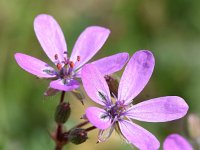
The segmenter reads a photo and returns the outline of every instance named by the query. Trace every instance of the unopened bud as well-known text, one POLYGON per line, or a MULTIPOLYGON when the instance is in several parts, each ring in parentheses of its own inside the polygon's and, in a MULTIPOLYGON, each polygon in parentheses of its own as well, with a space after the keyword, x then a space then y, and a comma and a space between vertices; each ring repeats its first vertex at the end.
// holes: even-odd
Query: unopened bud
POLYGON ((199 139, 200 137, 200 118, 195 114, 190 114, 188 117, 188 128, 190 136, 194 139, 199 139))
POLYGON ((118 94, 118 89, 119 83, 117 79, 111 76, 106 75, 105 77, 104 77, 108 85, 110 92, 110 93, 113 97, 113 93, 116 97, 118 94))
POLYGON ((69 140, 70 141, 75 144, 77 145, 82 143, 86 141, 88 139, 87 134, 88 133, 84 130, 86 129, 76 128, 74 129, 70 132, 68 136, 69 140))
POLYGON ((60 124, 61 124, 65 123, 68 119, 70 115, 71 111, 70 104, 65 102, 64 102, 60 104, 59 104, 56 109, 55 116, 55 121, 60 124))

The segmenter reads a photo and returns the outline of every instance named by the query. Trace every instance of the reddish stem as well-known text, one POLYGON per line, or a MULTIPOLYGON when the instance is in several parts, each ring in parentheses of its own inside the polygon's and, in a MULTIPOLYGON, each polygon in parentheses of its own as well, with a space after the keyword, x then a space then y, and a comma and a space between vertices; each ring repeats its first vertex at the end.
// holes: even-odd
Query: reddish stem
POLYGON ((60 104, 64 101, 65 91, 62 91, 61 95, 60 104))
MULTIPOLYGON (((56 145, 55 150, 62 150, 62 148, 64 145, 62 139, 62 134, 63 128, 62 124, 57 124, 56 135, 56 145)), ((60 100, 60 104, 63 103, 65 95, 65 91, 62 91, 60 100)))
POLYGON ((87 132, 88 132, 92 130, 96 129, 96 127, 94 126, 92 126, 84 130, 87 132))
POLYGON ((63 145, 58 145, 57 143, 55 150, 62 150, 63 145))
POLYGON ((74 128, 79 128, 89 123, 88 119, 87 121, 81 123, 75 126, 74 128))

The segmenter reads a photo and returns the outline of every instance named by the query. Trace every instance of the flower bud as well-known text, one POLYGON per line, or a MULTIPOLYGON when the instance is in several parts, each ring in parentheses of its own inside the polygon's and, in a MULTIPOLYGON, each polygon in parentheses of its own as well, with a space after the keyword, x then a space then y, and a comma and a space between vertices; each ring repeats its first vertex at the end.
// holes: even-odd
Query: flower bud
POLYGON ((71 111, 70 104, 65 102, 64 102, 60 104, 59 104, 56 109, 55 116, 55 120, 58 124, 62 124, 66 122, 68 119, 70 115, 71 111))
POLYGON ((104 76, 104 77, 108 85, 110 92, 110 93, 113 97, 113 93, 116 97, 118 94, 118 89, 119 83, 117 79, 112 76, 109 76, 108 75, 104 76))
POLYGON ((188 117, 188 128, 190 136, 194 139, 199 139, 200 137, 200 118, 195 114, 190 114, 188 117))
POLYGON ((72 129, 72 132, 71 130, 68 136, 69 140, 70 141, 75 144, 77 145, 82 143, 86 141, 88 139, 87 135, 87 131, 86 133, 85 129, 78 128, 72 129))

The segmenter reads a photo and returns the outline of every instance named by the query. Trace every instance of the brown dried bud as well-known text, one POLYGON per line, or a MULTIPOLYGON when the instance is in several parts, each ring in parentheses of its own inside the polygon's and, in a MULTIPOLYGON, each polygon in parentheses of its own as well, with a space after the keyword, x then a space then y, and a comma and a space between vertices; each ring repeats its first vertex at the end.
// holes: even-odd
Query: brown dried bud
POLYGON ((66 122, 68 119, 70 115, 71 111, 70 104, 65 102, 64 102, 60 104, 59 104, 56 109, 55 116, 55 120, 58 124, 62 124, 66 122))
POLYGON ((113 96, 113 93, 116 97, 118 94, 118 89, 119 83, 118 79, 117 79, 112 76, 107 75, 105 76, 104 77, 108 85, 110 92, 111 96, 113 96))
POLYGON ((86 141, 88 139, 87 135, 87 131, 86 133, 85 129, 77 128, 73 129, 72 129, 69 134, 68 137, 70 142, 71 142, 77 145, 82 143, 86 141))

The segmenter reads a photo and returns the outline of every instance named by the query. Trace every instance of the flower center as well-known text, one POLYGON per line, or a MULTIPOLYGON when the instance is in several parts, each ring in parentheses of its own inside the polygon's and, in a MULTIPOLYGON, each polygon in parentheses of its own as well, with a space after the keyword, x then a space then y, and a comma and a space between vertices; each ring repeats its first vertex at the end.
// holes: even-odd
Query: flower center
POLYGON ((118 120, 122 117, 124 113, 126 108, 125 107, 124 103, 120 101, 116 101, 116 103, 107 108, 106 107, 107 115, 111 118, 113 119, 111 120, 117 119, 118 120))
MULTIPOLYGON (((54 62, 56 66, 57 69, 58 70, 53 73, 57 75, 57 78, 62 79, 63 83, 66 84, 70 82, 71 80, 75 78, 76 73, 75 69, 74 71, 75 62, 69 60, 69 58, 67 58, 67 54, 69 54, 65 51, 63 55, 65 56, 63 58, 65 59, 62 61, 60 61, 58 57, 58 54, 55 54, 54 58, 55 60, 54 62)), ((49 74, 51 74, 49 73, 53 74, 47 70, 42 70, 49 74)), ((77 61, 80 61, 80 56, 77 56, 77 61)))

